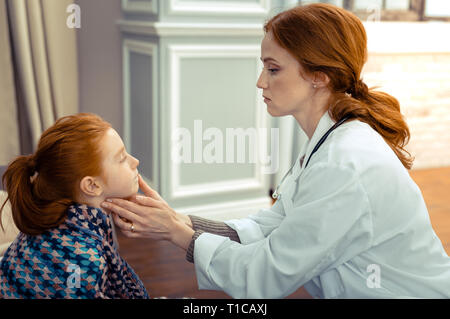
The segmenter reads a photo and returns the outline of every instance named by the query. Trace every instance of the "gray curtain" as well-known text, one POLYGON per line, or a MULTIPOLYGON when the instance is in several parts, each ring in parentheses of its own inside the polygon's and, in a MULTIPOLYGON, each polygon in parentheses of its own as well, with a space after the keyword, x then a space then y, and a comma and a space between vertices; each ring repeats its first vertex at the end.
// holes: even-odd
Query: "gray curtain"
POLYGON ((20 145, 18 125, 18 117, 15 85, 13 71, 13 67, 9 37, 9 31, 6 6, 6 2, 2 0, 0 2, 0 136, 1 140, 0 145, 0 165, 7 163, 12 157, 18 155, 20 152, 20 145))
POLYGON ((74 0, 0 0, 0 63, 3 77, 0 81, 0 99, 2 111, 0 117, 0 127, 2 135, 2 140, 0 146, 0 165, 5 165, 17 155, 30 153, 35 150, 41 133, 52 124, 59 117, 78 112, 78 81, 76 39, 76 29, 67 28, 66 21, 70 13, 66 12, 67 7, 74 0))

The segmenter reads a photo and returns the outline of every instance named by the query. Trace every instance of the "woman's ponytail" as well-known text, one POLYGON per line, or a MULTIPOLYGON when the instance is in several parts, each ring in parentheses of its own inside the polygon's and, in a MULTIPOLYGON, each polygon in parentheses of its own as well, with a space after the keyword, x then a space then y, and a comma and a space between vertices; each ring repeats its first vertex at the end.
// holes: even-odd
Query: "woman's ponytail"
POLYGON ((367 85, 361 80, 358 80, 354 85, 349 91, 348 93, 353 97, 356 99, 364 99, 368 98, 369 94, 369 89, 367 85))
POLYGON ((381 135, 397 156, 405 168, 410 169, 414 159, 405 147, 409 141, 410 133, 407 124, 400 111, 400 105, 397 99, 390 95, 384 92, 374 90, 373 88, 369 89, 365 83, 359 80, 353 89, 348 90, 348 94, 338 94, 335 98, 335 103, 331 106, 329 110, 331 117, 337 121, 346 116, 357 119, 368 124, 381 135))

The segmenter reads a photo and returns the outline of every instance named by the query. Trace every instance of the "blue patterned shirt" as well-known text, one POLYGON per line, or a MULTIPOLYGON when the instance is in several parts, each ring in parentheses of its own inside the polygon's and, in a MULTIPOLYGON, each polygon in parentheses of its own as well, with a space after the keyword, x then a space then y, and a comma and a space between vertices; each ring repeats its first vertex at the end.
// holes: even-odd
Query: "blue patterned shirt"
POLYGON ((129 265, 119 254, 113 241, 111 218, 101 210, 84 205, 74 204, 68 208, 66 221, 57 227, 46 231, 39 235, 33 236, 20 233, 8 249, 0 263, 0 298, 139 298, 150 298, 142 282, 129 265))

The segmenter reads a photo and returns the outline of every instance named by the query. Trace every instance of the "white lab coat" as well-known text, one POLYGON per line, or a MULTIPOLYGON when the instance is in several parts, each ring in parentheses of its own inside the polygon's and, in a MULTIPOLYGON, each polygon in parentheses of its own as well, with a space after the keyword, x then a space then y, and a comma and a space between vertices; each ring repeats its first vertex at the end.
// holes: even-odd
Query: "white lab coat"
POLYGON ((310 141, 302 149, 291 174, 285 181, 281 189, 281 198, 269 209, 263 209, 247 218, 227 221, 228 225, 237 231, 241 244, 224 237, 204 232, 195 242, 194 253, 195 267, 199 289, 222 290, 234 298, 281 298, 289 295, 303 285, 314 298, 450 298, 450 259, 432 228, 427 209, 420 190, 396 156, 380 135, 367 124, 355 120, 343 124, 333 131, 312 158, 305 170, 299 162, 304 155, 304 166, 317 142, 334 123, 326 112, 321 119, 310 141))

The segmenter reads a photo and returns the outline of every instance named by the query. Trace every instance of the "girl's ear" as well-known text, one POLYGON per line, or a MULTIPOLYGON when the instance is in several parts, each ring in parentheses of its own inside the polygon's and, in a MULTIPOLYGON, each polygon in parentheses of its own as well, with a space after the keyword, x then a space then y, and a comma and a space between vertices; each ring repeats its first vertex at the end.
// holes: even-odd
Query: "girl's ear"
POLYGON ((89 176, 85 176, 80 182, 80 189, 83 194, 93 197, 94 196, 101 196, 104 190, 102 184, 97 180, 99 179, 89 176))

